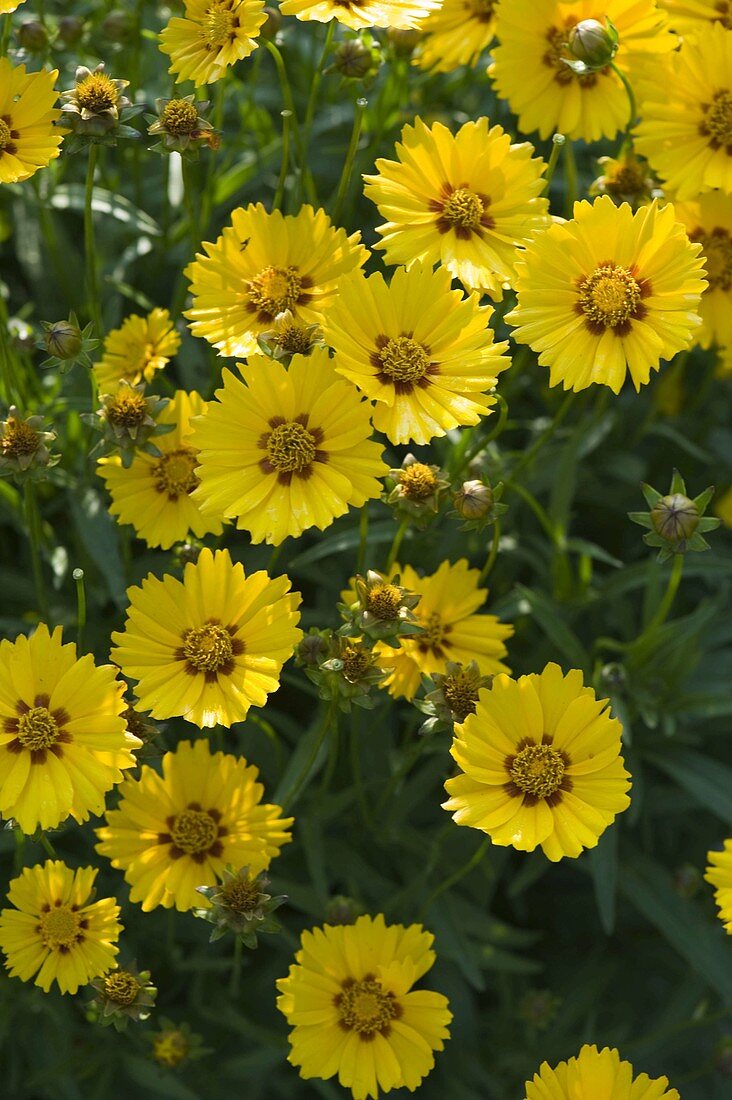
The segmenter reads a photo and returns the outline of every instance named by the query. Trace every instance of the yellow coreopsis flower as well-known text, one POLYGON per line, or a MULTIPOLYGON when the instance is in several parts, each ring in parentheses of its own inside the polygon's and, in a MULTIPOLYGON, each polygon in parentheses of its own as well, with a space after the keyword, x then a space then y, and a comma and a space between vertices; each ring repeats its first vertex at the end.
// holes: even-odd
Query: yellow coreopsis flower
POLYGON ((184 16, 172 18, 159 36, 161 51, 171 57, 170 73, 175 74, 176 84, 190 79, 198 87, 218 81, 229 67, 248 56, 257 48, 260 29, 267 19, 264 0, 185 0, 184 16))
POLYGON ((305 1079, 338 1077, 339 1084, 351 1091, 354 1100, 365 1100, 398 1087, 414 1092, 434 1066, 434 1051, 442 1051, 452 1017, 446 996, 435 992, 411 988, 432 966, 436 958, 431 948, 434 938, 419 925, 386 925, 383 916, 360 916, 353 925, 317 928, 302 933, 301 947, 287 977, 278 981, 278 1006, 292 1027, 288 1059, 305 1079))
POLYGON ((668 1088, 669 1083, 666 1077, 651 1079, 645 1072, 634 1078, 632 1064, 621 1060, 619 1050, 607 1048, 600 1050, 595 1046, 584 1045, 577 1056, 552 1068, 545 1061, 532 1081, 525 1083, 525 1100, 680 1100, 678 1091, 674 1088, 668 1088))
POLYGON ((131 314, 124 321, 120 328, 110 331, 105 338, 102 359, 93 368, 98 388, 101 393, 115 390, 122 378, 132 385, 151 381, 156 371, 161 370, 177 352, 181 342, 180 335, 175 331, 168 309, 155 308, 146 316, 131 314))
POLYGON ((182 582, 167 574, 161 580, 150 573, 141 586, 128 589, 130 605, 124 631, 112 633, 112 659, 121 667, 125 676, 139 681, 135 691, 140 707, 159 719, 180 716, 203 728, 220 724, 227 727, 244 719, 251 705, 264 706, 268 694, 278 689, 280 671, 303 634, 298 628, 300 595, 290 592, 290 581, 285 575, 272 579, 263 570, 246 577, 242 564, 232 562, 227 550, 213 552, 205 547, 196 563, 186 563, 182 582))
POLYGON ((168 549, 175 543, 185 540, 190 533, 199 539, 207 534, 220 535, 223 525, 220 517, 212 514, 204 516, 191 495, 200 483, 196 471, 199 460, 197 450, 190 445, 191 417, 205 414, 206 404, 197 393, 179 390, 157 418, 157 424, 175 424, 175 431, 154 437, 154 444, 161 453, 159 458, 138 449, 130 466, 126 469, 117 455, 100 459, 97 468, 112 497, 110 512, 123 524, 131 524, 138 535, 150 545, 168 549))
POLYGON ((719 23, 727 29, 732 29, 732 0, 658 0, 660 7, 668 12, 670 26, 685 37, 702 34, 709 30, 712 24, 719 23))
POLYGON ((474 660, 482 674, 491 675, 509 671, 503 660, 507 653, 505 642, 514 632, 513 625, 501 623, 493 614, 476 614, 486 601, 488 590, 479 586, 479 570, 469 568, 466 560, 462 559, 456 563, 443 562, 433 575, 422 577, 410 566, 393 565, 393 572, 400 576, 400 586, 421 596, 413 612, 417 620, 424 628, 424 633, 401 638, 399 648, 393 649, 380 642, 376 647, 382 667, 393 669, 385 684, 393 696, 411 699, 419 689, 422 674, 445 673, 449 661, 467 665, 474 660))
POLYGON ((596 847, 601 834, 629 804, 630 779, 621 756, 621 724, 610 716, 608 699, 597 700, 592 689, 584 686, 581 671, 573 670, 564 676, 560 667, 550 662, 541 674, 532 674, 515 680, 503 675, 495 677, 490 690, 481 690, 475 712, 457 726, 451 753, 462 772, 444 784, 450 798, 443 804, 458 825, 470 826, 487 833, 495 844, 532 852, 539 845, 550 860, 579 856, 583 849, 596 847))
POLYGON ((262 355, 251 356, 239 377, 227 369, 223 374, 224 385, 195 429, 191 443, 200 450, 199 487, 192 498, 203 508, 237 520, 237 527, 249 531, 253 541, 277 544, 314 526, 322 531, 351 506, 359 507, 380 494, 382 487, 378 480, 389 470, 381 458, 381 446, 371 438, 370 409, 352 385, 337 377, 326 351, 316 347, 309 356, 294 355, 288 368, 262 355))
POLYGON ((463 65, 473 66, 483 51, 489 47, 495 37, 497 0, 443 0, 442 6, 419 25, 423 36, 418 45, 414 63, 425 69, 432 69, 436 71, 451 71, 463 65))
POLYGON ((355 30, 371 27, 388 27, 396 29, 418 28, 424 17, 439 7, 440 0, 281 0, 280 10, 284 16, 294 16, 301 20, 327 23, 334 19, 355 30))
POLYGON ((639 81, 645 86, 656 74, 648 65, 675 48, 677 40, 667 28, 665 14, 657 8, 655 0, 501 0, 498 6, 496 33, 500 44, 493 52, 494 62, 490 70, 498 95, 507 100, 512 111, 518 116, 520 129, 527 134, 537 130, 543 139, 558 131, 571 140, 595 141, 603 137, 612 138, 629 123, 628 97, 622 82, 609 65, 599 70, 577 74, 565 62, 574 60, 568 44, 573 27, 585 20, 595 20, 604 25, 608 19, 619 33, 619 47, 614 62, 637 90, 639 81))
POLYGON ((607 195, 592 202, 575 203, 573 220, 553 226, 527 248, 525 258, 519 265, 517 308, 506 319, 515 326, 514 339, 539 353, 539 364, 550 367, 550 386, 562 383, 564 390, 582 390, 594 383, 605 385, 618 394, 628 372, 636 390, 648 382, 653 369, 693 343, 701 323, 699 313, 702 292, 706 286, 700 244, 691 244, 671 205, 659 207, 657 201, 634 212, 626 202, 617 207, 607 195))
POLYGON ((695 202, 674 204, 676 217, 686 228, 690 239, 701 245, 708 285, 702 296, 700 311, 702 326, 696 336, 696 342, 706 349, 713 343, 723 346, 732 344, 732 195, 717 191, 704 194, 695 202))
POLYGON ((74 643, 63 644, 61 626, 51 633, 43 623, 30 638, 20 635, 14 642, 0 641, 0 811, 7 818, 13 817, 25 834, 33 833, 36 828, 51 829, 71 815, 78 823, 104 811, 105 793, 122 780, 124 770, 136 766, 134 751, 142 742, 125 729, 123 687, 111 665, 96 666, 91 655, 78 656, 74 643))
POLYGON ((428 126, 419 118, 402 129, 402 141, 396 145, 397 160, 376 160, 377 175, 365 175, 365 194, 377 205, 380 215, 389 220, 376 229, 382 238, 377 247, 383 249, 388 263, 408 265, 419 258, 431 265, 440 262, 466 287, 500 297, 504 288, 513 285, 519 250, 549 224, 547 199, 542 197, 544 162, 533 156, 534 148, 527 142, 512 144, 510 136, 499 125, 491 126, 487 117, 466 123, 453 135, 441 122, 428 126))
POLYGON ((0 947, 6 956, 6 965, 11 975, 27 982, 35 976, 35 983, 48 993, 55 980, 61 993, 75 994, 80 987, 116 966, 117 943, 122 927, 118 920, 120 909, 114 900, 108 898, 92 901, 94 881, 98 872, 97 868, 85 867, 73 871, 60 860, 48 860, 42 865, 24 868, 21 874, 9 882, 8 898, 15 908, 1 910, 0 915, 0 947))
POLYGON ((647 159, 666 187, 679 200, 693 199, 714 188, 732 194, 732 43, 732 31, 716 22, 702 35, 683 40, 680 50, 669 59, 662 79, 645 95, 641 108, 641 121, 636 130, 635 148, 647 159))
MULTIPOLYGON (((61 142, 65 131, 52 125, 62 114, 55 106, 58 96, 55 86, 58 70, 27 73, 24 65, 14 66, 4 56, 0 61, 0 183, 14 183, 24 181, 59 155, 61 142)), ((0 10, 13 11, 18 4, 0 10)))
MULTIPOLYGON (((720 851, 709 851, 706 856, 709 862, 704 878, 715 887, 715 900, 719 909, 719 917, 722 921, 727 932, 732 935, 732 838, 724 841, 724 849, 720 851)), ((727 523, 723 516, 726 527, 732 525, 727 523)))
POLYGON ((125 879, 131 886, 130 900, 141 903, 144 912, 160 906, 186 911, 206 903, 195 887, 215 885, 227 866, 248 867, 253 875, 265 870, 284 844, 289 843, 293 819, 283 817, 279 806, 262 803, 264 788, 257 780, 259 772, 244 759, 219 752, 211 753, 207 739, 180 743, 163 757, 162 776, 149 764, 142 767, 139 779, 130 779, 120 787, 121 799, 117 808, 107 812, 106 825, 96 831, 100 841, 96 850, 110 859, 112 866, 125 872, 125 879))
POLYGON ((326 338, 337 354, 333 366, 376 403, 373 413, 374 426, 394 443, 415 442, 422 445, 460 425, 476 425, 497 401, 493 393, 499 373, 511 364, 504 354, 507 344, 496 344, 488 323, 493 309, 480 306, 476 294, 466 298, 460 290, 451 290, 451 275, 446 268, 433 269, 419 260, 408 269, 399 267, 388 285, 379 272, 366 279, 360 272, 342 280, 339 296, 328 312, 325 328, 326 338))
POLYGON ((235 210, 232 214, 232 225, 225 228, 215 244, 203 243, 206 255, 199 254, 185 272, 191 283, 193 306, 187 313, 193 335, 203 337, 225 356, 248 356, 258 350, 257 336, 272 329, 275 318, 286 311, 306 323, 322 324, 324 312, 334 299, 341 276, 365 264, 368 254, 357 232, 349 237, 343 229, 336 229, 325 212, 305 205, 295 216, 267 212, 262 203, 235 210))
POLYGON ((0 0, 0 14, 11 13, 15 11, 26 0, 0 0))

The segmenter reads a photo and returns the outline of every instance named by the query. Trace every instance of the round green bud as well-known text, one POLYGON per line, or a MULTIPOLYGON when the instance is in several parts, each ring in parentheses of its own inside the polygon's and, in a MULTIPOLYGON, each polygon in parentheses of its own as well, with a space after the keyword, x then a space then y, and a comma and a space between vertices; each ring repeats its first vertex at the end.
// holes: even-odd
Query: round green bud
POLYGON ((661 537, 671 543, 677 544, 689 540, 697 530, 700 518, 698 509, 695 503, 683 494, 676 493, 662 497, 652 509, 650 515, 654 531, 661 537))
POLYGON ((58 24, 58 36, 64 45, 70 47, 76 45, 80 40, 84 31, 84 22, 81 17, 73 15, 61 17, 58 24))
POLYGON ((453 503, 458 515, 467 520, 474 520, 483 518, 492 509, 494 502, 494 496, 492 488, 479 480, 470 480, 463 483, 460 488, 453 496, 453 503))
POLYGON ((104 38, 114 43, 123 44, 130 42, 135 32, 135 18, 130 12, 119 10, 112 10, 105 18, 100 27, 100 31, 104 38))
POLYGON ((359 40, 355 39, 340 44, 334 52, 333 57, 333 68, 346 78, 358 80, 363 79, 368 76, 378 68, 378 62, 375 58, 373 49, 359 40))
POLYGON ((585 64, 588 69, 595 70, 602 69, 611 63, 617 50, 617 35, 612 28, 605 26, 596 19, 587 19, 581 21, 574 26, 570 33, 568 43, 569 50, 573 57, 585 64))
POLYGON ((279 9, 268 5, 264 9, 267 19, 260 29, 260 37, 270 40, 274 38, 281 28, 283 19, 279 9))
POLYGON ((38 20, 31 19, 23 22, 18 29, 16 33, 18 42, 21 47, 31 53, 42 53, 47 49, 49 38, 46 29, 38 20))
POLYGON ((82 347, 82 334, 79 328, 66 319, 50 325, 45 331, 44 342, 48 354, 62 360, 66 361, 76 358, 82 347))

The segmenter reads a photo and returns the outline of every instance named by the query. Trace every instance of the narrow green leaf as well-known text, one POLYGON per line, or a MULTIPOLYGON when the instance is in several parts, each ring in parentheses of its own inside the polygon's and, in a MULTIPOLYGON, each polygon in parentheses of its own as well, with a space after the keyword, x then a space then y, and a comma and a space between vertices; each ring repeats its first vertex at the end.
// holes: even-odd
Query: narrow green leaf
POLYGON ((533 616, 547 637, 554 645, 573 668, 582 669, 589 667, 589 658, 581 642, 564 620, 557 605, 548 596, 520 585, 516 585, 517 589, 529 605, 533 616))
POLYGON ((588 862, 601 924, 606 934, 611 935, 615 927, 618 869, 618 827, 615 825, 608 828, 597 846, 588 852, 588 862))
POLYGON ((705 756, 692 750, 669 750, 667 754, 648 754, 647 759, 673 779, 681 787, 695 798, 703 808, 711 811, 728 824, 732 824, 732 769, 719 761, 705 756))

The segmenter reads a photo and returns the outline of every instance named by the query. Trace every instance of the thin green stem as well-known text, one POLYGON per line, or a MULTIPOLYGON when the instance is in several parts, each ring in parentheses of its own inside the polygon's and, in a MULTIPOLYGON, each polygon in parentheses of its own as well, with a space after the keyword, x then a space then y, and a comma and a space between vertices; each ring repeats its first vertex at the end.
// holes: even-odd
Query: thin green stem
POLYGON ((568 218, 572 218, 574 205, 577 198, 578 179, 576 162, 573 145, 572 141, 567 141, 564 146, 565 150, 565 157, 564 161, 566 189, 566 206, 565 211, 568 218))
POLYGON ((303 133, 303 144, 306 151, 309 145, 311 133, 319 91, 324 69, 331 47, 335 31, 336 22, 333 18, 328 24, 323 49, 312 76, 310 88, 310 93, 307 105, 303 133))
POLYGON ((420 909, 419 916, 422 917, 431 904, 442 894, 460 881, 472 871, 482 860, 491 843, 490 837, 486 836, 471 858, 463 865, 446 878, 428 897, 420 909))
POLYGON ((359 528, 359 545, 356 566, 356 573, 361 574, 364 568, 366 557, 369 522, 368 509, 368 505, 364 504, 361 509, 360 513, 359 528))
POLYGON ((282 800, 283 809, 289 810, 293 806, 309 778, 315 764, 321 748, 330 729, 336 712, 335 704, 331 703, 326 711, 314 741, 312 750, 288 796, 282 800))
POLYGON ((15 876, 19 875, 22 869, 24 862, 24 855, 26 838, 20 827, 16 826, 13 830, 16 844, 13 863, 15 876))
POLYGON ((499 407, 499 414, 497 423, 490 433, 486 436, 469 439, 468 444, 460 458, 456 470, 457 474, 469 466, 472 461, 496 439, 503 433, 507 420, 509 407, 502 395, 497 395, 497 400, 499 407))
POLYGON ((196 189, 192 177, 192 165, 185 158, 181 158, 182 166, 183 196, 187 214, 188 225, 193 255, 195 256, 201 242, 201 233, 199 221, 200 211, 196 204, 195 195, 196 189))
POLYGON ((552 138, 553 145, 546 171, 544 179, 544 186, 542 195, 546 196, 549 194, 550 186, 552 180, 557 166, 562 148, 566 142, 566 138, 560 133, 555 133, 552 138))
POLYGON ((10 15, 6 15, 3 19, 2 24, 2 31, 0 35, 0 57, 4 57, 7 55, 12 23, 12 19, 10 15))
POLYGON ((507 490, 512 491, 522 498, 531 509, 537 518, 539 522, 553 543, 555 542, 556 536, 554 527, 547 513, 532 494, 522 485, 511 480, 505 480, 504 485, 507 490))
POLYGON ((367 99, 359 98, 356 102, 352 132, 339 183, 334 204, 332 217, 333 223, 339 226, 350 183, 362 128, 364 113, 368 105, 367 99))
POLYGON ((357 799, 362 819, 367 826, 373 830, 374 824, 366 796, 361 765, 360 742, 360 715, 358 709, 354 708, 351 719, 350 736, 350 752, 351 768, 355 786, 357 799))
POLYGON ((84 571, 80 567, 73 570, 72 576, 76 584, 77 602, 77 650, 80 655, 85 652, 84 645, 86 621, 86 597, 84 579, 84 571))
POLYGON ((489 553, 479 576, 479 583, 485 580, 490 573, 497 557, 500 538, 500 522, 496 521, 494 525, 493 536, 489 553))
POLYGON ((609 66, 622 83, 627 94, 629 106, 629 120, 620 145, 620 153, 632 143, 631 131, 638 116, 636 98, 631 84, 626 76, 613 60, 609 66))
POLYGON ((37 839, 49 857, 54 860, 58 858, 54 846, 42 830, 35 839, 37 839))
POLYGON ((34 485, 30 480, 26 480, 24 489, 26 517, 35 590, 38 608, 42 621, 48 623, 49 619, 48 603, 43 574, 41 555, 41 522, 37 498, 34 485))
POLYGON ((388 556, 384 572, 388 575, 398 556, 404 536, 409 525, 409 520, 405 519, 400 523, 391 546, 388 556))
POLYGON ((675 554, 665 593, 657 609, 655 614, 642 633, 635 644, 648 637, 665 623, 673 604, 682 576, 684 564, 684 554, 675 554))
POLYGON ((305 158, 305 152, 293 95, 284 60, 279 50, 271 40, 264 39, 263 44, 273 58, 277 72, 285 108, 291 112, 292 132, 297 152, 300 177, 302 181, 304 174, 303 166, 305 158))
POLYGON ((98 151, 98 146, 94 144, 89 144, 85 193, 84 222, 85 256, 88 302, 89 313, 94 323, 96 337, 101 340, 103 336, 103 326, 97 274, 97 258, 94 231, 93 208, 93 200, 94 180, 98 151))
POLYGON ((516 478, 519 473, 529 466, 539 452, 552 437, 566 416, 575 398, 575 392, 571 391, 566 395, 562 404, 549 425, 533 444, 523 455, 512 471, 512 479, 516 478))
POLYGON ((234 942, 234 949, 229 987, 229 992, 232 998, 237 997, 239 993, 242 964, 242 942, 240 937, 236 934, 234 942))
POLYGON ((272 208, 273 212, 277 210, 281 209, 284 197, 287 178, 289 172, 290 160, 290 147, 291 125, 293 116, 289 110, 285 109, 281 113, 283 124, 281 165, 277 188, 273 201, 272 208))

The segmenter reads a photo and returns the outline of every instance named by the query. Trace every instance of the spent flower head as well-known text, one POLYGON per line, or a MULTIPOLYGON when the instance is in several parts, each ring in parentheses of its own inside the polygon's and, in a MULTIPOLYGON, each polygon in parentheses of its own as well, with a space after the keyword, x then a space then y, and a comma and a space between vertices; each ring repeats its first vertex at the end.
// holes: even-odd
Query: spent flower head
POLYGON ((393 509, 397 517, 410 519, 419 527, 426 526, 439 511, 445 494, 449 486, 449 481, 439 466, 426 464, 410 453, 404 459, 400 468, 390 469, 385 479, 385 492, 383 498, 393 509))
POLYGON ((476 661, 471 661, 467 666, 457 662, 447 661, 445 674, 434 673, 430 678, 425 678, 427 684, 433 686, 424 699, 414 700, 415 706, 429 717, 419 730, 420 734, 429 734, 441 729, 453 729, 455 723, 462 723, 470 715, 475 713, 480 690, 489 687, 492 682, 493 676, 482 675, 476 661))
POLYGON ((128 967, 111 970, 91 983, 91 987, 95 992, 95 996, 88 1006, 88 1017, 104 1026, 113 1026, 118 1032, 126 1028, 130 1020, 143 1021, 148 1018, 155 1003, 157 988, 151 983, 149 971, 138 971, 135 962, 128 967))
POLYGON ((0 477, 12 477, 19 481, 43 479, 47 469, 56 465, 60 460, 60 455, 51 454, 48 445, 56 439, 56 432, 44 430, 44 418, 40 415, 33 415, 26 418, 21 416, 16 406, 10 406, 6 420, 0 420, 0 477))
POLYGON ((371 694, 372 688, 380 686, 392 670, 383 667, 373 649, 363 643, 362 639, 335 635, 331 640, 330 657, 321 663, 318 668, 307 671, 307 676, 317 684, 320 699, 335 701, 343 712, 348 712, 354 704, 370 710, 376 704, 371 694))
POLYGON ((704 516, 705 511, 714 493, 714 487, 710 487, 693 499, 687 496, 685 483, 679 472, 675 469, 669 491, 665 496, 649 485, 643 483, 642 490, 649 508, 648 512, 629 512, 630 520, 648 529, 644 539, 647 545, 659 548, 658 560, 663 562, 675 554, 683 554, 693 551, 704 551, 710 548, 708 543, 703 537, 703 533, 716 529, 722 521, 718 518, 704 516))
POLYGON ((155 745, 165 727, 165 723, 153 721, 148 714, 138 709, 138 700, 133 696, 125 696, 124 700, 126 707, 122 714, 127 726, 127 731, 142 742, 142 746, 136 750, 135 754, 138 761, 143 759, 162 755, 155 745))
POLYGON ((187 1023, 176 1024, 166 1018, 162 1018, 160 1030, 145 1035, 146 1040, 151 1043, 150 1057, 156 1062, 164 1067, 174 1069, 186 1063, 201 1057, 210 1052, 204 1047, 201 1036, 193 1032, 187 1023))
POLYGON ((59 368, 62 374, 77 362, 88 369, 92 364, 90 353, 98 346, 99 340, 92 338, 93 326, 91 322, 82 329, 79 325, 76 315, 72 310, 67 319, 53 322, 41 321, 44 332, 43 339, 36 346, 47 353, 48 358, 41 363, 42 368, 59 368))
POLYGON ((156 99, 155 104, 156 114, 145 116, 151 123, 148 127, 148 134, 159 137, 160 141, 150 148, 164 154, 176 152, 187 159, 196 159, 201 146, 205 145, 214 150, 220 148, 220 136, 203 116, 209 106, 208 102, 197 101, 192 93, 188 96, 166 99, 156 99))
POLYGON ((93 71, 82 65, 76 69, 74 87, 61 93, 61 123, 73 132, 73 136, 65 142, 65 153, 72 153, 92 144, 115 145, 119 137, 139 139, 139 131, 126 125, 127 121, 144 109, 142 105, 135 106, 123 93, 130 81, 110 77, 106 73, 104 63, 100 63, 93 71))
POLYGON ((210 907, 194 909, 194 915, 215 925, 210 937, 210 943, 231 932, 247 947, 253 949, 258 946, 257 938, 258 934, 279 932, 281 926, 271 914, 287 900, 285 895, 275 897, 265 892, 269 882, 265 874, 252 875, 246 866, 235 872, 230 864, 226 866, 220 883, 215 886, 200 886, 195 889, 210 903, 210 907))
POLYGON ((315 347, 324 347, 324 338, 322 330, 317 323, 307 323, 297 317, 288 309, 274 316, 273 328, 257 335, 257 341, 262 352, 276 360, 288 363, 294 354, 309 355, 315 347))
POLYGON ((616 205, 627 203, 635 210, 652 202, 654 198, 661 198, 663 194, 646 161, 636 156, 631 148, 624 147, 617 158, 606 156, 600 157, 597 162, 602 174, 594 180, 589 189, 590 197, 608 194, 616 205))
POLYGON ((102 439, 94 450, 118 450, 124 467, 130 466, 138 450, 159 458, 161 452, 151 441, 153 437, 174 431, 175 425, 156 423, 159 415, 169 402, 168 398, 162 398, 156 395, 145 396, 145 384, 132 385, 129 381, 122 379, 115 392, 100 395, 100 408, 94 414, 82 414, 82 419, 102 434, 102 439))
POLYGON ((356 600, 351 603, 337 605, 346 624, 339 630, 339 634, 352 637, 361 635, 373 642, 382 641, 395 646, 400 636, 421 633, 423 629, 413 612, 420 599, 420 595, 399 585, 399 574, 390 577, 375 570, 368 570, 365 576, 357 575, 355 579, 356 600))

